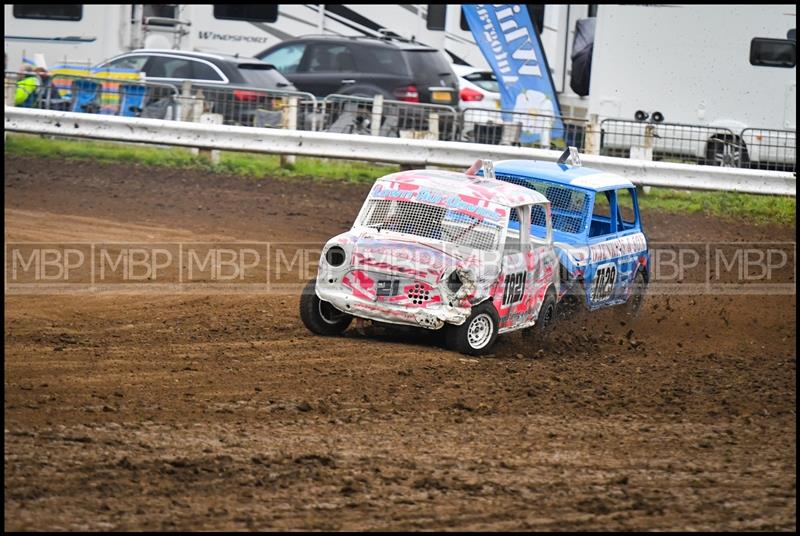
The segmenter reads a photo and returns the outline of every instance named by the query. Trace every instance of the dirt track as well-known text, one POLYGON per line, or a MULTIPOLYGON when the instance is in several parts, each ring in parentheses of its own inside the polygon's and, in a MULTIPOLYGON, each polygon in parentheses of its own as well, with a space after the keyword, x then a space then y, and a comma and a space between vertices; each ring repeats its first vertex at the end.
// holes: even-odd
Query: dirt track
MULTIPOLYGON (((515 333, 501 338, 492 357, 474 360, 445 350, 435 334, 414 337, 349 330, 342 339, 312 336, 298 320, 296 295, 105 294, 5 297, 5 530, 463 529, 468 530, 796 530, 796 296, 652 296, 636 325, 622 324, 613 310, 566 322, 549 341, 539 342, 515 333)), ((369 187, 302 181, 256 181, 208 174, 5 156, 5 240, 9 241, 197 241, 230 240, 321 242, 349 227, 369 187)), ((651 241, 794 241, 795 229, 732 225, 703 217, 647 214, 644 223, 651 241)))

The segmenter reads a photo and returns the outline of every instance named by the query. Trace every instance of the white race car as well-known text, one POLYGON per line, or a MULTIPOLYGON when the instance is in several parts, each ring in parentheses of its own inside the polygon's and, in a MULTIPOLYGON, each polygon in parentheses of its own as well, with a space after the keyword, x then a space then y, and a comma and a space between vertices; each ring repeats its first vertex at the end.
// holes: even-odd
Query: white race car
POLYGON ((351 230, 329 240, 322 251, 317 278, 308 283, 300 300, 300 315, 305 325, 314 333, 333 336, 344 331, 355 317, 386 323, 445 330, 448 348, 475 356, 489 352, 499 333, 536 326, 544 332, 554 323, 559 286, 558 261, 552 243, 550 205, 545 196, 529 188, 495 180, 491 163, 478 161, 465 173, 428 170, 403 171, 379 178, 372 188, 351 230), (547 222, 544 226, 519 225, 533 220, 547 222), (476 176, 482 165, 483 176, 476 176))

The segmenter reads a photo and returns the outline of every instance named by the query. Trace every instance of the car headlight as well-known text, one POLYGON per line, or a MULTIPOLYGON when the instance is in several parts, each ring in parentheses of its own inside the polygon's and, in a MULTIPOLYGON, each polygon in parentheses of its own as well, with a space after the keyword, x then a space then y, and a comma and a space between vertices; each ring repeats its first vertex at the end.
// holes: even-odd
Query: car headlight
POLYGON ((448 275, 446 279, 442 282, 444 287, 442 291, 450 294, 451 298, 455 300, 460 300, 466 297, 475 291, 476 287, 476 277, 474 273, 468 269, 457 269, 452 270, 448 275))
POLYGON ((464 285, 457 271, 453 270, 447 280, 447 287, 453 294, 457 293, 459 289, 464 285))
POLYGON ((325 254, 325 258, 327 262, 330 266, 336 267, 340 266, 344 263, 346 258, 346 254, 343 248, 337 245, 335 245, 328 249, 325 254))

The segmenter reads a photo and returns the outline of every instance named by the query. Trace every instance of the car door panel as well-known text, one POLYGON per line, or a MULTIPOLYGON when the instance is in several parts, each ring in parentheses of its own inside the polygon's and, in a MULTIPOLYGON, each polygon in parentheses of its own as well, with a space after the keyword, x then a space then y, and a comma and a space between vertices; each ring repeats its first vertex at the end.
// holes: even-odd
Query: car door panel
POLYGON ((631 192, 633 203, 632 209, 633 213, 633 222, 623 221, 616 190, 609 194, 610 210, 608 221, 602 218, 593 218, 592 224, 598 230, 610 232, 589 238, 589 261, 585 274, 587 306, 592 309, 624 303, 627 299, 637 270, 646 260, 646 239, 640 228, 635 192, 631 192))

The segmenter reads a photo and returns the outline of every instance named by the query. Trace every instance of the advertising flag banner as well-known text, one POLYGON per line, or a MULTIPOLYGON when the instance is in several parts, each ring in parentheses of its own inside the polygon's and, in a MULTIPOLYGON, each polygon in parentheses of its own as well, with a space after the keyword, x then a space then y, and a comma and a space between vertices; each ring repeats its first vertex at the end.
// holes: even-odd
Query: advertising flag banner
POLYGON ((467 22, 476 41, 499 81, 502 109, 526 114, 503 114, 503 121, 522 124, 520 142, 524 144, 535 144, 548 148, 555 139, 563 139, 564 131, 559 103, 538 34, 534 28, 526 6, 517 4, 464 4, 462 8, 467 22))

